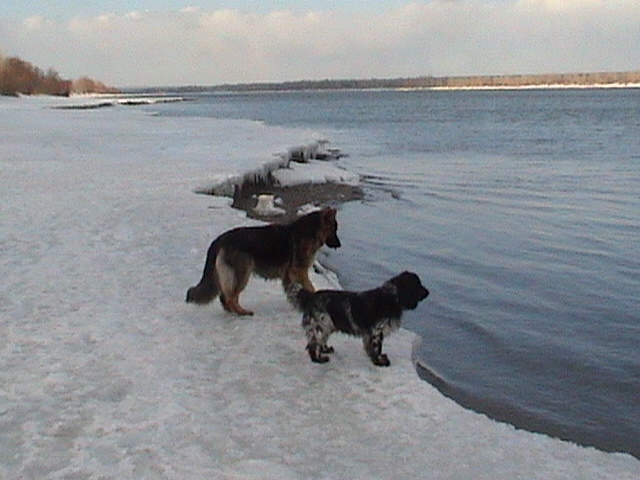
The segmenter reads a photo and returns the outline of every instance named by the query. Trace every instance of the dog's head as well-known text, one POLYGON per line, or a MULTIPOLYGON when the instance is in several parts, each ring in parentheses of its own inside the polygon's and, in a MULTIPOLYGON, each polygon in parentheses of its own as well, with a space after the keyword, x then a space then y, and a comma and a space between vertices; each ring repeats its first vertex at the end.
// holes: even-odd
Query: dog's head
POLYGON ((418 275, 412 272, 406 271, 388 281, 393 284, 396 288, 399 302, 404 309, 415 309, 421 301, 425 299, 429 294, 428 289, 423 286, 418 275))
POLYGON ((342 245, 337 235, 338 224, 336 219, 337 211, 335 208, 327 207, 321 211, 321 230, 323 237, 323 243, 327 245, 328 247, 336 249, 342 245))

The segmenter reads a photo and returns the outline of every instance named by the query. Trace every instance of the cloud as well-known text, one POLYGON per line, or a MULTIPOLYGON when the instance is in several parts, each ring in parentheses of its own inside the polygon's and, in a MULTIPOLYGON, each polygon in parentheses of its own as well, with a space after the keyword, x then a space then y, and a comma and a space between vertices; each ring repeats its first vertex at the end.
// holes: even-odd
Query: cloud
POLYGON ((0 45, 7 54, 18 55, 43 67, 53 65, 66 76, 90 75, 115 85, 202 84, 300 79, 392 77, 396 76, 521 73, 599 70, 630 70, 640 68, 640 4, 634 0, 521 0, 505 2, 494 0, 438 0, 409 3, 399 8, 361 12, 277 10, 266 13, 256 13, 230 9, 210 10, 187 8, 171 12, 134 11, 124 15, 107 14, 89 18, 76 18, 64 23, 36 16, 14 25, 0 18, 0 45))
POLYGON ((22 26, 23 26, 25 30, 34 32, 43 29, 48 21, 44 17, 39 15, 35 15, 27 18, 22 22, 22 26))

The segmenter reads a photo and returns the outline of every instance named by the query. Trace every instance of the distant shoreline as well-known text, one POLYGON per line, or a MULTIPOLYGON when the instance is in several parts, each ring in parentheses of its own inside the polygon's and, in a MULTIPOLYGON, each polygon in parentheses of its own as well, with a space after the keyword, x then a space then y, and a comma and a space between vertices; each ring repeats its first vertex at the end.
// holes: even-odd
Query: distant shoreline
POLYGON ((624 72, 566 73, 556 74, 510 75, 487 75, 442 77, 426 76, 405 78, 377 79, 307 80, 279 82, 245 83, 203 86, 193 85, 186 86, 137 88, 123 89, 123 91, 138 93, 159 93, 163 92, 196 93, 236 93, 319 90, 483 90, 563 88, 640 88, 640 70, 624 72))
POLYGON ((449 90, 532 90, 555 89, 613 89, 636 88, 640 88, 640 83, 627 83, 623 84, 617 83, 611 83, 609 84, 527 84, 515 86, 467 86, 445 87, 434 87, 428 90, 442 91, 449 90))

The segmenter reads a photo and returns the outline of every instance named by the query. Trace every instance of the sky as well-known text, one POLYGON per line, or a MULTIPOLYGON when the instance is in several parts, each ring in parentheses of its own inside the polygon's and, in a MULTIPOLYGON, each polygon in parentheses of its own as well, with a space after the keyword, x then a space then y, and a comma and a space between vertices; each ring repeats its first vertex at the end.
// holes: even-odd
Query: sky
POLYGON ((64 78, 77 78, 86 75, 116 87, 198 85, 316 79, 384 78, 424 76, 481 75, 639 70, 640 66, 640 1, 636 0, 330 0, 238 0, 125 0, 0 0, 0 55, 18 56, 42 68, 54 67, 64 78))

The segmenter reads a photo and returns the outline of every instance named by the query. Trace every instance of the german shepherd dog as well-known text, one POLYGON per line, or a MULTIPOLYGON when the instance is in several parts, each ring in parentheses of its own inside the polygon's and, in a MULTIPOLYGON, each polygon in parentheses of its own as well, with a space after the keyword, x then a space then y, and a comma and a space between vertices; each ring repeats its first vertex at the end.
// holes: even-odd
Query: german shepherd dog
POLYGON ((252 315, 253 312, 244 308, 239 305, 239 295, 247 285, 250 275, 254 273, 266 279, 282 279, 284 287, 293 282, 299 284, 306 290, 315 291, 307 273, 314 261, 316 252, 325 244, 329 247, 336 248, 341 246, 337 233, 336 209, 327 207, 303 216, 286 225, 271 224, 264 226, 240 227, 227 231, 214 240, 209 247, 201 281, 187 291, 186 301, 199 304, 207 304, 218 295, 225 310, 241 315, 252 315))
POLYGON ((415 273, 406 271, 386 281, 380 288, 359 292, 335 290, 321 290, 314 293, 304 289, 298 284, 288 285, 286 289, 288 299, 297 308, 303 312, 302 324, 308 341, 307 350, 312 362, 325 363, 329 361, 327 354, 335 352, 333 347, 327 345, 327 338, 337 330, 352 335, 362 337, 364 348, 373 363, 378 366, 389 366, 390 362, 386 354, 382 353, 382 345, 384 336, 399 328, 403 311, 407 309, 415 309, 420 301, 424 300, 429 293, 415 273))

